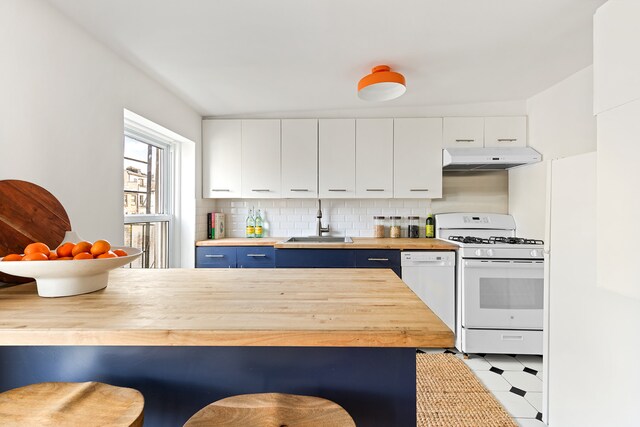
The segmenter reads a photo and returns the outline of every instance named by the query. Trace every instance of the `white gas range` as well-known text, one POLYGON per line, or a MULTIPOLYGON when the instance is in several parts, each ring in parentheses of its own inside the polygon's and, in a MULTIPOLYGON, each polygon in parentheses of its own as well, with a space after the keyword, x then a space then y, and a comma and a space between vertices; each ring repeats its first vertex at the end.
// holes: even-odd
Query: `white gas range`
POLYGON ((461 352, 472 353, 542 354, 544 251, 542 241, 515 237, 516 225, 512 215, 481 213, 450 213, 436 215, 436 237, 452 241, 461 247, 457 252, 456 283, 456 346, 461 352))

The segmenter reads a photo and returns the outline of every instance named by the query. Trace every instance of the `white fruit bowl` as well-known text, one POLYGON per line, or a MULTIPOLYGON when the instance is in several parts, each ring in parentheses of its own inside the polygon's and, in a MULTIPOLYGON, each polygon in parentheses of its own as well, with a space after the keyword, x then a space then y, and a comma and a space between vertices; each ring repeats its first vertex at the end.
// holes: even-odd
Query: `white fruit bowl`
POLYGON ((42 297, 59 297, 83 294, 96 291, 105 288, 108 282, 108 275, 109 271, 132 262, 140 256, 142 252, 139 248, 125 247, 112 247, 112 250, 121 249, 127 252, 127 256, 112 258, 80 260, 23 261, 3 261, 0 257, 0 271, 14 276, 31 277, 36 280, 38 295, 42 297))

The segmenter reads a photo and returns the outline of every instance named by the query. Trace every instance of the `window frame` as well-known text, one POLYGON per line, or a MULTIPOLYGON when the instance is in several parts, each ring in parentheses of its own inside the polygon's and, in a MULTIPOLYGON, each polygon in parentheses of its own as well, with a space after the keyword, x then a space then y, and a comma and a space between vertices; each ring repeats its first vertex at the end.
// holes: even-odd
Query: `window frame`
MULTIPOLYGON (((175 208, 176 199, 175 197, 177 184, 176 179, 177 165, 176 148, 177 142, 126 118, 124 124, 123 151, 123 162, 125 158, 124 151, 125 138, 129 138, 155 147, 164 151, 161 167, 164 172, 160 179, 158 191, 162 193, 161 198, 162 202, 161 209, 162 213, 150 214, 124 214, 123 226, 129 224, 138 224, 160 222, 167 222, 167 235, 165 263, 170 268, 173 255, 176 223, 175 208)), ((122 188, 124 193, 124 181, 122 188)))

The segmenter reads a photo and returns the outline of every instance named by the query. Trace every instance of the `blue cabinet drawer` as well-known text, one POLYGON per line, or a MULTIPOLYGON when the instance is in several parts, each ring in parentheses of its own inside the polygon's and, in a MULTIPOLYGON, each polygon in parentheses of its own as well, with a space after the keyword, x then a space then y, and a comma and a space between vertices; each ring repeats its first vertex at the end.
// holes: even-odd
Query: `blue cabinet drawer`
POLYGON ((237 247, 236 255, 237 257, 237 268, 275 268, 275 256, 273 247, 265 246, 250 246, 248 247, 237 247))
POLYGON ((400 250, 356 250, 356 268, 387 268, 400 267, 401 263, 400 250))
POLYGON ((276 268, 355 268, 355 250, 331 249, 276 249, 276 268))
POLYGON ((380 250, 356 250, 356 268, 383 268, 392 269, 401 278, 401 258, 399 250, 390 250, 382 249, 380 250))
POLYGON ((236 247, 204 247, 196 247, 196 268, 236 268, 236 247))

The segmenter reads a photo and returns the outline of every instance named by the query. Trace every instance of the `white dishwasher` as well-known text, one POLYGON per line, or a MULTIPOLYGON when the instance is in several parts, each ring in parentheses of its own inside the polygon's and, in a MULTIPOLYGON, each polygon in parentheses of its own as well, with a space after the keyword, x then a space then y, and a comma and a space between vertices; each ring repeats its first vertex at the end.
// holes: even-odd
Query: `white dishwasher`
POLYGON ((422 251, 420 252, 402 252, 401 264, 402 268, 402 279, 417 296, 453 331, 455 331, 455 252, 451 251, 445 252, 422 251))

